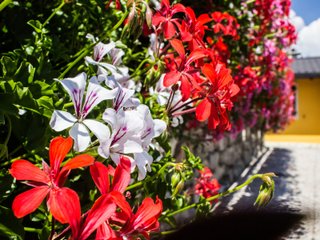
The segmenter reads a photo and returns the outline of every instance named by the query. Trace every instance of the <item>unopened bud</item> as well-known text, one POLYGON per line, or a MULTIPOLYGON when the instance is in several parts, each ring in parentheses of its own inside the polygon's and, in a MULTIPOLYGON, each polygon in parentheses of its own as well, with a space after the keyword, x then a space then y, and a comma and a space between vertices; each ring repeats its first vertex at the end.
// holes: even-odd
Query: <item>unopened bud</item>
POLYGON ((174 172, 171 178, 171 184, 172 188, 175 188, 179 182, 181 178, 180 175, 180 173, 179 172, 175 172, 175 174, 174 172))
POLYGON ((173 199, 175 196, 176 195, 183 189, 184 185, 184 181, 182 180, 180 180, 180 181, 175 188, 172 194, 173 199))

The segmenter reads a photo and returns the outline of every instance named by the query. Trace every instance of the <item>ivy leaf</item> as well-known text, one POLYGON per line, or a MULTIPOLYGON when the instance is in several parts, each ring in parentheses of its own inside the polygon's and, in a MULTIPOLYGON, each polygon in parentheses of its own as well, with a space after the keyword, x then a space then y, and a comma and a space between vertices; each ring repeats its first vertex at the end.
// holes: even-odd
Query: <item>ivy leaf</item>
POLYGON ((2 236, 6 237, 10 236, 10 239, 24 239, 24 233, 25 235, 24 229, 19 220, 13 215, 12 210, 7 208, 3 206, 0 206, 0 217, 1 215, 0 222, 0 236, 2 236))

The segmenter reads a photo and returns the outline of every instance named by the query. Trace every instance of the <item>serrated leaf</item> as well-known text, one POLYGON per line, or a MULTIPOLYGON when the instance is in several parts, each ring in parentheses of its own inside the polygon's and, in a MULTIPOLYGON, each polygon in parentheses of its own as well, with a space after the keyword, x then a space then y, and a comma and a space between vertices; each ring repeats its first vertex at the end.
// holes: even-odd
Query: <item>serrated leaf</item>
POLYGON ((0 236, 6 237, 10 236, 11 237, 15 237, 18 239, 24 239, 24 233, 25 235, 24 229, 22 225, 18 219, 13 215, 12 210, 7 208, 3 206, 0 206, 0 217, 1 215, 0 222, 0 236))

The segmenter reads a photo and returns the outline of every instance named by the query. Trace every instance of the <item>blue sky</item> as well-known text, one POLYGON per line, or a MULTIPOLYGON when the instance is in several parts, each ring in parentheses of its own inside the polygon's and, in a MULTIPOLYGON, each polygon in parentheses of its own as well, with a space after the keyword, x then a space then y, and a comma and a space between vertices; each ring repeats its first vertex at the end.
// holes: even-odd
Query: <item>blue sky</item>
POLYGON ((292 8, 296 13, 297 15, 302 17, 303 18, 306 25, 310 24, 313 21, 319 18, 320 18, 320 0, 292 0, 292 8))
POLYGON ((296 44, 294 48, 299 53, 301 57, 312 57, 312 56, 316 57, 320 56, 320 0, 292 0, 292 4, 291 6, 292 10, 290 13, 290 19, 291 23, 295 25, 298 33, 298 39, 296 44))

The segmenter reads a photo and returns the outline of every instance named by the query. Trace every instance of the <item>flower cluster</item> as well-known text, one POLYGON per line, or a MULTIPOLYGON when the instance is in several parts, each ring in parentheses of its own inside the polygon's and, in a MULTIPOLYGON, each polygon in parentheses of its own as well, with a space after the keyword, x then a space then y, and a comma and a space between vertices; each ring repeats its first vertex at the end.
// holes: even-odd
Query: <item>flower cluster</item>
POLYGON ((141 234, 148 239, 150 231, 157 231, 159 228, 158 218, 162 211, 162 201, 157 198, 155 202, 150 198, 145 198, 135 214, 123 195, 130 181, 131 162, 126 156, 120 156, 119 163, 115 170, 112 166, 106 166, 100 162, 94 161, 93 157, 87 154, 79 155, 65 163, 63 167, 60 169, 63 160, 72 147, 73 140, 71 138, 55 137, 50 144, 49 151, 50 167, 44 161, 42 170, 35 166, 27 160, 18 160, 13 163, 11 169, 9 170, 11 175, 18 180, 26 180, 28 185, 34 188, 20 194, 14 199, 12 208, 16 217, 21 218, 31 213, 37 209, 48 194, 47 207, 56 220, 63 224, 69 223, 72 231, 72 239, 77 240, 83 240, 88 238, 92 233, 96 231, 96 239, 125 239, 132 238, 141 234), (93 180, 102 195, 94 202, 92 207, 81 218, 81 213, 80 200, 78 194, 73 190, 63 186, 72 169, 78 168, 90 166, 90 172, 93 180), (121 227, 121 230, 112 230, 110 223, 113 226, 121 227), (113 178, 111 184, 109 179, 110 175, 113 178))

